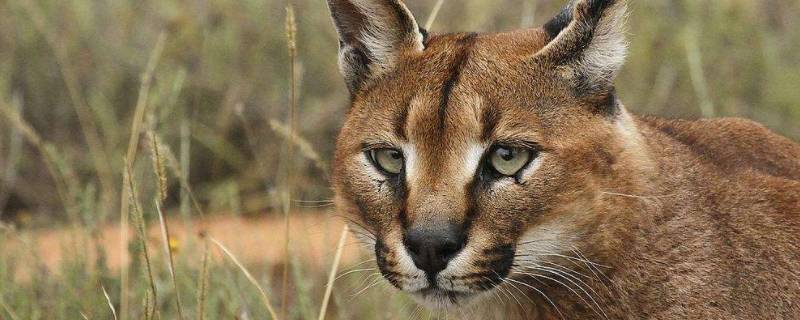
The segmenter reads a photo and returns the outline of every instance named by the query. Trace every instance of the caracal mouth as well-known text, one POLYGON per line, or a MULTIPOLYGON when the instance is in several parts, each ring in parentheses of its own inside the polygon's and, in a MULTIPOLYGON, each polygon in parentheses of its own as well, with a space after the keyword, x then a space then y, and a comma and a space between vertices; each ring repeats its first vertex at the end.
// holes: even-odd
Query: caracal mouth
POLYGON ((424 289, 410 293, 410 294, 414 300, 432 310, 447 310, 464 307, 472 304, 481 293, 474 293, 457 291, 453 291, 435 287, 429 287, 424 289))

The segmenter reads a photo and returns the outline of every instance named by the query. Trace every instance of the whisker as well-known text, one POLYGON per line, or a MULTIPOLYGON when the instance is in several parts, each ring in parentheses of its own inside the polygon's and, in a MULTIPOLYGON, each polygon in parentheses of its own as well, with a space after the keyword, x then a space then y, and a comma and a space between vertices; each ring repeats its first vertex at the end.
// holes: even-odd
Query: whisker
MULTIPOLYGON (((570 291, 592 309, 596 313, 606 319, 607 317, 600 306, 588 292, 579 285, 573 281, 567 278, 563 278, 568 281, 574 285, 585 294, 589 297, 592 303, 587 300, 577 291, 570 286, 555 278, 549 276, 538 274, 528 274, 533 275, 546 279, 550 280, 559 284, 570 291), (600 308, 600 312, 594 307, 600 308)), ((554 275, 559 276, 559 275, 548 270, 542 269, 537 269, 535 270, 547 272, 554 275)), ((522 274, 527 274, 524 272, 519 272, 522 274)))
MULTIPOLYGON (((504 296, 505 294, 501 289, 500 291, 498 287, 498 290, 494 290, 492 291, 495 295, 499 301, 500 306, 501 305, 505 305, 507 303, 506 302, 502 297, 500 294, 502 293, 504 296)), ((491 283, 495 283, 495 281, 485 276, 481 278, 491 283)), ((489 289, 492 287, 487 287, 484 289, 489 289)))
POLYGON ((368 290, 374 287, 383 281, 384 280, 380 277, 379 277, 376 279, 371 283, 367 286, 362 289, 356 293, 351 297, 351 300, 354 300, 359 296, 368 290))
MULTIPOLYGON (((368 283, 372 281, 377 278, 378 279, 383 276, 380 272, 375 272, 362 276, 362 279, 359 280, 359 284, 354 287, 353 291, 357 290, 354 288, 358 288, 363 287, 368 283)), ((352 294, 351 297, 352 299, 355 294, 352 294)))
POLYGON ((374 271, 378 269, 374 268, 366 268, 364 269, 360 269, 350 270, 338 276, 334 279, 334 282, 342 278, 343 277, 350 275, 354 273, 361 272, 370 271, 374 271))
POLYGON ((547 300, 550 305, 552 305, 559 315, 562 320, 566 319, 563 314, 554 302, 543 292, 537 288, 533 286, 523 282, 513 279, 509 277, 510 278, 506 278, 507 281, 512 281, 518 283, 531 289, 535 291, 541 295, 547 300))
MULTIPOLYGON (((353 218, 338 214, 334 214, 331 216, 337 217, 343 219, 352 224, 359 227, 362 231, 367 232, 373 236, 373 238, 376 238, 376 234, 361 222, 357 221, 353 218)), ((353 229, 355 228, 351 228, 351 230, 353 229)))
POLYGON ((649 200, 656 199, 656 200, 664 198, 675 197, 676 195, 677 194, 657 195, 648 196, 627 194, 615 192, 601 191, 600 194, 607 195, 638 199, 643 200, 649 200))
POLYGON ((326 208, 335 206, 335 204, 331 203, 329 204, 322 204, 310 205, 306 205, 302 204, 296 205, 296 207, 308 209, 313 209, 326 208))
POLYGON ((559 275, 574 285, 586 295, 597 307, 603 314, 607 318, 602 308, 596 301, 592 295, 584 289, 587 288, 595 295, 599 295, 594 289, 594 288, 587 284, 579 278, 560 272, 556 269, 551 268, 547 267, 539 266, 538 270, 541 271, 549 272, 555 275, 559 275), (569 278, 573 278, 581 284, 579 284, 569 278))
POLYGON ((372 262, 378 260, 375 258, 369 258, 371 259, 367 259, 352 265, 349 267, 355 267, 360 266, 367 263, 372 262))
POLYGON ((585 263, 591 264, 591 265, 610 269, 611 267, 593 262, 583 258, 574 257, 556 253, 548 251, 538 250, 533 249, 528 251, 523 254, 518 254, 514 257, 519 257, 542 256, 552 256, 559 257, 570 260, 579 261, 585 263))
POLYGON ((511 291, 505 288, 503 288, 502 284, 507 283, 502 280, 503 278, 499 276, 496 271, 491 271, 500 278, 500 285, 497 286, 498 289, 504 289, 507 293, 509 295, 516 301, 522 311, 524 308, 522 304, 511 291))
POLYGON ((552 262, 548 261, 541 261, 541 263, 547 264, 559 269, 565 272, 576 275, 576 276, 580 276, 587 279, 591 279, 594 278, 590 276, 575 270, 559 264, 557 263, 552 262))
MULTIPOLYGON (((522 262, 526 263, 541 264, 547 264, 552 266, 562 271, 582 277, 588 279, 600 279, 596 277, 593 277, 557 263, 549 261, 543 261, 524 259, 518 259, 518 262, 522 263, 522 262)), ((576 266, 576 267, 581 268, 585 267, 585 265, 582 265, 570 260, 567 260, 570 262, 576 266)), ((518 263, 514 264, 524 267, 525 266, 518 263)), ((595 273, 592 271, 593 275, 595 273)))
POLYGON ((334 200, 300 200, 294 199, 293 202, 298 203, 334 203, 334 200))
MULTIPOLYGON (((572 247, 572 251, 580 257, 585 261, 590 261, 577 247, 573 246, 572 247)), ((594 269, 608 281, 611 282, 611 281, 605 274, 605 273, 600 270, 596 268, 597 264, 591 264, 596 267, 594 269)), ((605 269, 610 269, 610 267, 606 266, 605 269)), ((592 270, 592 268, 589 269, 592 270)))
POLYGON ((359 230, 355 230, 351 229, 350 232, 356 235, 361 236, 365 238, 367 238, 371 240, 376 240, 373 234, 367 233, 364 232, 359 230))
MULTIPOLYGON (((567 273, 565 273, 557 269, 543 266, 538 265, 540 266, 532 267, 528 267, 534 269, 541 271, 549 271, 552 273, 560 275, 564 278, 572 282, 569 278, 572 278, 580 282, 582 285, 587 287, 596 295, 598 294, 594 289, 579 278, 567 273)), ((577 283, 576 286, 578 286, 577 283)))

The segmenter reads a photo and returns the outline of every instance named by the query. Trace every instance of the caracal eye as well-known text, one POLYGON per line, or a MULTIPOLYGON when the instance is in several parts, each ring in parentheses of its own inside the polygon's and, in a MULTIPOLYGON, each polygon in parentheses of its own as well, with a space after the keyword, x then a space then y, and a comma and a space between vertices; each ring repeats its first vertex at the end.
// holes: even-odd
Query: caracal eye
POLYGON ((531 150, 522 148, 506 147, 499 146, 493 149, 490 155, 489 161, 494 170, 503 175, 508 176, 514 176, 531 160, 532 154, 531 150))
POLYGON ((396 175, 401 173, 404 166, 404 159, 403 155, 400 151, 393 149, 378 149, 370 151, 370 155, 373 161, 378 168, 383 171, 389 174, 396 175))

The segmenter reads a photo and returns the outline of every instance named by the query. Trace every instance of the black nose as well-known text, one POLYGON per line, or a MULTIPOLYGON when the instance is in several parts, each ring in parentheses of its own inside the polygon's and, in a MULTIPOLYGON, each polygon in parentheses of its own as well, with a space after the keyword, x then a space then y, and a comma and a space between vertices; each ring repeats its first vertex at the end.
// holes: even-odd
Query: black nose
POLYGON ((408 230, 405 236, 404 243, 416 266, 427 273, 429 277, 433 277, 446 268, 449 261, 459 253, 464 246, 466 241, 462 226, 448 224, 448 225, 421 227, 415 227, 408 230))

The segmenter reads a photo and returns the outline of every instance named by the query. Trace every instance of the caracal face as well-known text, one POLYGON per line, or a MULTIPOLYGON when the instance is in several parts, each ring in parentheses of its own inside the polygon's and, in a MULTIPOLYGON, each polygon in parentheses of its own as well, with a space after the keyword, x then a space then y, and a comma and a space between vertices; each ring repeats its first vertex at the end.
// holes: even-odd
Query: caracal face
POLYGON ((613 1, 576 1, 543 28, 496 34, 463 34, 430 35, 421 30, 407 8, 398 0, 328 0, 341 40, 340 65, 353 99, 338 140, 334 178, 338 207, 363 241, 373 248, 379 268, 386 280, 428 307, 447 310, 463 307, 496 295, 503 285, 529 288, 535 274, 545 275, 559 257, 582 257, 583 238, 602 229, 604 211, 593 209, 603 190, 623 190, 636 175, 623 169, 629 161, 648 161, 634 156, 638 138, 629 127, 628 114, 616 98, 612 82, 626 56, 623 29, 624 3, 613 1))

